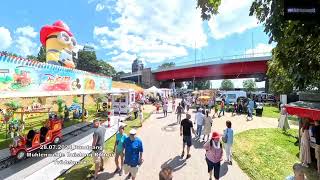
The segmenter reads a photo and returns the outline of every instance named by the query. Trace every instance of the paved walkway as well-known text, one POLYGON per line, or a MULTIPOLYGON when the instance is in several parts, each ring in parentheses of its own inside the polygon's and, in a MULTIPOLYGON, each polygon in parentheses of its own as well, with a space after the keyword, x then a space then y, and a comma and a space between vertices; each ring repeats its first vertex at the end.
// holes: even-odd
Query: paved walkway
MULTIPOLYGON (((163 118, 163 114, 154 114, 147 120, 142 128, 138 130, 138 136, 142 139, 144 147, 144 155, 143 153, 144 162, 139 171, 137 178, 139 180, 153 180, 158 179, 158 175, 162 165, 169 165, 174 168, 173 180, 203 180, 208 179, 207 166, 204 158, 205 152, 202 148, 203 143, 194 141, 191 150, 192 157, 187 160, 179 158, 182 150, 182 139, 179 134, 179 127, 176 123, 175 114, 169 113, 167 118, 163 118)), ((277 127, 278 123, 276 119, 268 118, 254 117, 254 121, 246 121, 245 115, 231 117, 231 113, 227 113, 224 117, 214 119, 212 130, 222 132, 225 127, 225 121, 231 119, 235 133, 254 128, 262 128, 277 127)), ((223 163, 220 174, 221 179, 230 180, 246 180, 250 178, 239 168, 235 160, 232 166, 223 163)), ((114 159, 112 158, 106 162, 105 166, 106 172, 104 172, 99 175, 99 179, 106 179, 123 180, 126 176, 124 175, 120 177, 118 174, 114 175, 111 173, 115 170, 114 159)), ((192 119, 194 122, 194 111, 192 114, 192 119)))

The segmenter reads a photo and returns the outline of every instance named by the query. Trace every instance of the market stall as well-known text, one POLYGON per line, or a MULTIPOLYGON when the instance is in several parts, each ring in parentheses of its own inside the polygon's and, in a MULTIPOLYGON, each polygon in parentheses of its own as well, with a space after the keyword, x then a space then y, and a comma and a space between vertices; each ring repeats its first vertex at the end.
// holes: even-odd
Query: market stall
POLYGON ((172 89, 164 88, 160 88, 161 92, 162 92, 163 96, 167 98, 172 96, 173 94, 173 90, 172 89))
POLYGON ((132 89, 118 89, 114 88, 110 94, 112 98, 112 105, 114 113, 128 114, 128 113, 132 112, 132 106, 134 102, 135 104, 135 91, 132 89))
POLYGON ((309 129, 310 143, 311 151, 313 155, 315 146, 314 127, 314 122, 316 121, 320 121, 320 94, 313 96, 314 95, 307 96, 304 94, 299 97, 300 101, 295 102, 285 105, 286 110, 289 115, 294 115, 298 117, 299 119, 299 143, 301 138, 300 131, 301 127, 302 129, 303 123, 303 122, 308 121, 310 125, 309 129))

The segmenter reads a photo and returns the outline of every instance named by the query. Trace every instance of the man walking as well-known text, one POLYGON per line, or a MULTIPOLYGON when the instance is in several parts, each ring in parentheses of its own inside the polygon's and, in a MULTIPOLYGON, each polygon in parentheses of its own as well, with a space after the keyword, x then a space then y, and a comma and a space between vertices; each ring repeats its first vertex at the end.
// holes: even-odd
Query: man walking
POLYGON ((138 115, 139 108, 137 103, 134 103, 133 105, 134 119, 137 119, 138 115))
POLYGON ((163 108, 164 117, 167 117, 168 105, 168 104, 169 103, 165 102, 164 101, 163 108))
POLYGON ((203 113, 201 107, 196 114, 195 116, 195 120, 197 124, 197 133, 196 131, 197 138, 201 139, 200 138, 202 132, 203 124, 205 116, 203 113))
POLYGON ((183 136, 183 149, 181 157, 182 159, 184 156, 185 144, 187 144, 187 155, 186 159, 190 158, 191 157, 190 152, 190 148, 192 144, 192 139, 191 130, 194 135, 195 133, 195 131, 193 127, 192 121, 189 119, 191 119, 191 115, 190 114, 186 114, 186 119, 184 119, 181 121, 180 132, 180 136, 183 136))
POLYGON ((179 123, 180 125, 181 120, 181 116, 183 112, 183 108, 180 103, 179 104, 176 110, 177 118, 177 123, 179 123))
POLYGON ((220 111, 218 117, 221 117, 221 114, 222 112, 224 117, 225 110, 224 107, 225 109, 225 99, 222 99, 220 106, 220 111))
POLYGON ((103 171, 104 170, 103 165, 104 165, 103 160, 103 153, 105 138, 104 140, 105 136, 106 129, 105 127, 101 125, 101 123, 99 119, 95 119, 97 120, 94 120, 94 127, 96 128, 93 135, 92 150, 93 148, 93 158, 95 165, 95 170, 94 179, 97 179, 98 173, 99 171, 103 171))
POLYGON ((132 180, 135 180, 136 176, 137 175, 139 166, 143 163, 143 157, 142 159, 143 151, 143 145, 141 140, 139 139, 141 138, 136 137, 136 131, 135 129, 131 129, 129 133, 130 134, 129 137, 126 138, 123 145, 125 151, 124 168, 123 166, 125 174, 129 174, 128 175, 127 179, 131 179, 129 178, 132 177, 132 180))

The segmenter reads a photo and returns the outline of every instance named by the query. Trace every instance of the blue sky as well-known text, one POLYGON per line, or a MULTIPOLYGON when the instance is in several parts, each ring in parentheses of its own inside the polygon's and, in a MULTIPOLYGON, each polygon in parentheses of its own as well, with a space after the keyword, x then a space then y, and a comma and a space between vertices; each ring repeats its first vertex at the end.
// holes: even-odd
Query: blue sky
MULTIPOLYGON (((90 44, 96 48, 98 58, 109 62, 118 70, 129 71, 133 60, 138 57, 144 62, 145 66, 154 68, 163 63, 173 61, 179 64, 183 64, 194 61, 195 43, 197 50, 197 62, 207 58, 252 53, 252 48, 255 53, 270 52, 273 46, 268 44, 268 38, 263 31, 263 27, 257 23, 256 18, 248 16, 252 0, 222 0, 218 15, 208 22, 203 22, 200 18, 200 13, 196 8, 196 0, 190 0, 104 0, 56 0, 52 3, 38 0, 19 1, 15 0, 6 0, 1 2, 0 21, 0 50, 7 50, 24 56, 32 54, 36 55, 40 46, 39 31, 43 25, 51 24, 58 20, 63 20, 69 27, 80 45, 90 44)), ((241 87, 242 80, 235 81, 237 87, 241 87)), ((216 85, 220 81, 214 81, 216 85)))

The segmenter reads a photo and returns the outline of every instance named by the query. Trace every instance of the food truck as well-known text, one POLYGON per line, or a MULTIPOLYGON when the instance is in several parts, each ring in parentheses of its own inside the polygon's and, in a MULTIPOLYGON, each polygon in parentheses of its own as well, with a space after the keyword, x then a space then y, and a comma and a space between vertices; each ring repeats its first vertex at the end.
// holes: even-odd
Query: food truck
POLYGON ((116 114, 127 114, 133 111, 132 107, 135 102, 135 91, 132 89, 118 89, 114 88, 113 90, 112 88, 112 93, 110 94, 112 98, 112 102, 113 112, 116 114))

